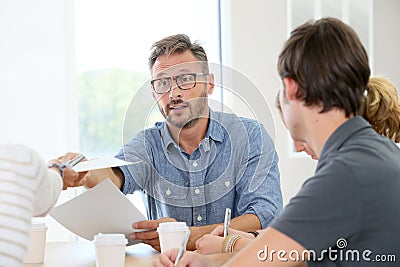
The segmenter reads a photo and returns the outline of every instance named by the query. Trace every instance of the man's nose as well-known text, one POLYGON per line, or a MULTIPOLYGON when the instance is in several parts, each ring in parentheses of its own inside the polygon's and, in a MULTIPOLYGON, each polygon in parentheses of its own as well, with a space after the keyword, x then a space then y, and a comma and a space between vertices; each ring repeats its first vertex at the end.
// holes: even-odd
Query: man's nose
POLYGON ((305 148, 302 142, 296 141, 294 141, 294 147, 296 152, 300 152, 305 151, 305 148))
POLYGON ((173 99, 182 97, 182 90, 178 87, 177 83, 173 78, 173 81, 171 81, 171 89, 169 93, 169 98, 173 99))

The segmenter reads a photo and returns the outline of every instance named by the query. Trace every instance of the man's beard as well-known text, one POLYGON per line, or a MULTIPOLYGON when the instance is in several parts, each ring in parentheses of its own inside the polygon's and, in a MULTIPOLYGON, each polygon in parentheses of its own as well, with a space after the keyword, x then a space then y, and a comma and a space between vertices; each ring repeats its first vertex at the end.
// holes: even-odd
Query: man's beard
MULTIPOLYGON (((203 113, 206 108, 208 104, 207 99, 207 93, 205 89, 198 98, 190 100, 189 102, 185 102, 181 99, 177 100, 172 100, 169 104, 175 105, 185 103, 189 110, 189 115, 187 119, 182 121, 174 120, 172 116, 168 116, 164 111, 160 105, 159 106, 160 111, 164 117, 169 123, 175 127, 182 129, 188 129, 194 127, 198 122, 200 117, 203 117, 203 113)), ((169 109, 168 105, 166 109, 169 109)))

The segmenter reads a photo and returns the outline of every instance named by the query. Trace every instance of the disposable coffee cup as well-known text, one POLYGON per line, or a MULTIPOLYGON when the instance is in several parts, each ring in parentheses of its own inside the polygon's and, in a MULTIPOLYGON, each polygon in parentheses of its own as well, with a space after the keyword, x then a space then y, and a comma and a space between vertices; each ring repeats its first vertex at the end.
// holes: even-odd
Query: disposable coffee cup
POLYGON ((184 240, 186 233, 189 229, 186 224, 185 222, 163 222, 165 223, 160 223, 158 228, 157 229, 159 236, 160 245, 161 249, 161 253, 173 248, 180 248, 182 243, 184 240))
POLYGON ((124 234, 102 234, 100 233, 95 236, 93 241, 95 246, 96 258, 96 267, 123 267, 125 263, 125 247, 128 242, 124 234))
POLYGON ((33 218, 31 224, 30 240, 28 244, 28 248, 27 253, 24 260, 24 263, 43 263, 45 254, 46 236, 47 228, 45 224, 44 218, 33 218))

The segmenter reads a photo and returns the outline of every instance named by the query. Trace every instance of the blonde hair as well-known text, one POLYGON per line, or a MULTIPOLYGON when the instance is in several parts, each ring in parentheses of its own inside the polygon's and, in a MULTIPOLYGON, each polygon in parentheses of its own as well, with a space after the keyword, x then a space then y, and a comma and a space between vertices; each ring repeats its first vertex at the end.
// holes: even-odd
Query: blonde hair
POLYGON ((369 80, 366 91, 362 98, 362 105, 359 114, 365 118, 379 134, 386 136, 397 143, 400 143, 400 98, 396 87, 391 81, 383 77, 371 77, 369 80))

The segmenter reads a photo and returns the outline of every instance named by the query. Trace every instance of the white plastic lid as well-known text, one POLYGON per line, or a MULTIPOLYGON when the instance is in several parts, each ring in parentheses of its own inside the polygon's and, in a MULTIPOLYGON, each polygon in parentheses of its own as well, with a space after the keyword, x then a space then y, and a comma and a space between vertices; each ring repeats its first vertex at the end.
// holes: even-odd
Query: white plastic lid
POLYGON ((99 244, 105 244, 109 245, 114 244, 127 244, 128 242, 124 234, 104 234, 100 233, 94 236, 94 243, 99 244))
POLYGON ((162 222, 164 223, 160 223, 158 229, 157 227, 157 231, 186 231, 188 228, 186 224, 186 222, 162 222))

